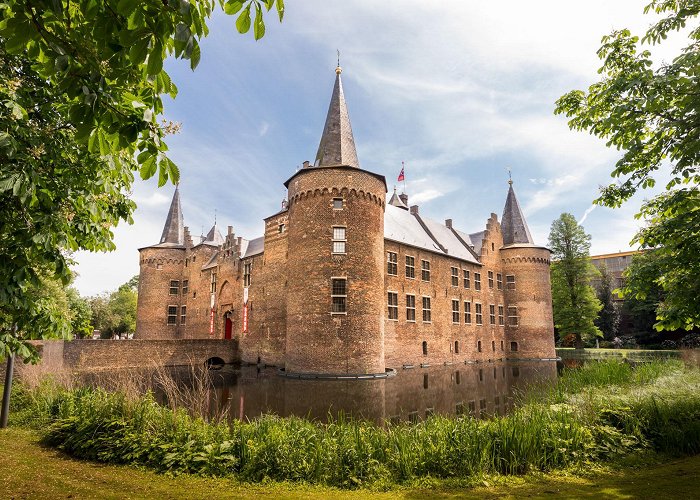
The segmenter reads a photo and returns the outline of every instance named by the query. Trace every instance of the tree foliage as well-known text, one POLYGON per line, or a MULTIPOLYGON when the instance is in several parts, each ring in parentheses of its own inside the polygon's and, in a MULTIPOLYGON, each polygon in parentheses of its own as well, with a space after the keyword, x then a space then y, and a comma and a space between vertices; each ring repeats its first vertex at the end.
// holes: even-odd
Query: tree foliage
POLYGON ((101 295, 91 298, 89 302, 92 313, 92 324, 95 329, 100 330, 102 338, 110 338, 116 335, 128 334, 135 332, 136 321, 138 276, 135 276, 111 293, 101 295))
POLYGON ((582 341, 603 335, 594 323, 601 306, 590 283, 591 277, 597 275, 597 270, 589 261, 590 237, 571 214, 564 213, 552 223, 549 238, 549 247, 552 251, 551 278, 554 322, 560 337, 572 334, 576 336, 576 347, 582 347, 582 341))
POLYGON ((604 339, 611 341, 617 336, 619 324, 619 311, 614 302, 612 276, 607 268, 604 264, 599 270, 600 276, 600 280, 596 290, 596 295, 602 306, 594 323, 597 328, 601 331, 604 339))
POLYGON ((699 286, 695 278, 700 270, 700 253, 698 247, 700 232, 700 217, 698 189, 700 182, 700 91, 700 27, 697 22, 700 11, 700 0, 654 0, 645 9, 645 13, 653 12, 663 17, 649 28, 640 40, 628 30, 618 30, 603 38, 598 54, 603 63, 599 71, 603 79, 589 87, 588 92, 574 90, 557 100, 556 113, 570 117, 569 126, 576 130, 587 130, 623 152, 612 173, 620 181, 603 188, 597 203, 612 207, 618 207, 640 189, 654 186, 659 168, 670 166, 671 178, 665 187, 670 191, 646 203, 637 217, 646 219, 649 223, 635 237, 632 243, 648 249, 658 248, 655 257, 660 276, 634 273, 629 275, 627 296, 645 297, 644 289, 658 285, 665 293, 657 311, 656 329, 672 330, 680 328, 689 329, 700 326, 700 306, 697 301, 699 286), (687 33, 688 43, 672 61, 655 66, 651 51, 642 47, 661 44, 670 33, 682 30, 687 33), (651 281, 645 283, 634 283, 643 276, 651 281))
MULTIPOLYGON (((165 136, 173 127, 157 120, 163 111, 162 94, 176 95, 177 88, 163 68, 163 60, 169 56, 188 60, 193 70, 201 59, 199 40, 209 32, 206 23, 217 3, 213 0, 25 0, 0 0, 0 207, 0 315, 4 318, 0 332, 0 358, 13 351, 32 358, 34 352, 26 340, 64 335, 71 329, 68 318, 57 313, 35 292, 41 285, 42 275, 55 276, 65 284, 70 280, 69 253, 79 249, 98 251, 114 249, 111 228, 121 221, 130 221, 135 205, 127 197, 137 171, 143 179, 158 175, 160 185, 179 178, 178 168, 168 157, 165 136)), ((228 14, 237 16, 236 28, 243 34, 252 29, 256 40, 264 35, 263 11, 276 7, 280 21, 284 12, 284 0, 219 0, 218 5, 228 14)))

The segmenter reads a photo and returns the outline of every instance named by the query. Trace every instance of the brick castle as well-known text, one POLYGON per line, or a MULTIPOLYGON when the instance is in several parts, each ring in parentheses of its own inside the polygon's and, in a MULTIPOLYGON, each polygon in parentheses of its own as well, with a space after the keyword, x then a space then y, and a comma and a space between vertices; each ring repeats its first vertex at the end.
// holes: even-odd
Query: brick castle
POLYGON ((418 206, 408 206, 408 196, 394 192, 388 201, 385 177, 360 168, 342 87, 339 67, 315 163, 307 163, 284 183, 289 193, 281 211, 265 219, 264 236, 250 240, 237 236, 230 225, 223 236, 216 225, 195 243, 183 221, 179 189, 175 191, 160 242, 141 249, 136 339, 182 339, 213 338, 237 340, 242 361, 282 366, 287 373, 349 375, 378 374, 402 366, 503 359, 555 359, 549 268, 551 251, 534 243, 511 184, 500 223, 493 213, 482 231, 470 234, 456 229, 448 218, 443 224, 420 216, 418 206))

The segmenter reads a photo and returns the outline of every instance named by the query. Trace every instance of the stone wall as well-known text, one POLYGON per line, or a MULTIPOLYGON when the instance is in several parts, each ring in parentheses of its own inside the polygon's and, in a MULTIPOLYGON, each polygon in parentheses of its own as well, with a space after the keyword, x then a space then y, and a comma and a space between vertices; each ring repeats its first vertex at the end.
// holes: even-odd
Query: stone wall
POLYGON ((234 341, 199 339, 178 339, 176 340, 103 340, 43 341, 37 343, 42 356, 42 363, 71 370, 104 370, 126 368, 145 368, 157 366, 201 365, 214 356, 220 358, 227 363, 239 362, 238 343, 234 341))

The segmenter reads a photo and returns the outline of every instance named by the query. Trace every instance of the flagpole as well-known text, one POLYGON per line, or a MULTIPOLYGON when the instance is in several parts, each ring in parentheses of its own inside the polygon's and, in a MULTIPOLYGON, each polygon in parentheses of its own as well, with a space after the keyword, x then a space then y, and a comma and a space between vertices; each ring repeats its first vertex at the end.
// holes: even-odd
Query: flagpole
POLYGON ((405 194, 406 190, 405 173, 405 168, 404 161, 402 161, 402 165, 403 179, 404 187, 403 191, 405 194))

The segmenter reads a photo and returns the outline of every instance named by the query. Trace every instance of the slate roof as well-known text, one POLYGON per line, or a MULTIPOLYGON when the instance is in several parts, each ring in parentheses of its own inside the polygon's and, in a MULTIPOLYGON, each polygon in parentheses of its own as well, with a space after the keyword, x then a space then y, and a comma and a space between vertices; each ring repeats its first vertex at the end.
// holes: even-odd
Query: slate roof
POLYGON ((523 214, 520 207, 512 185, 512 181, 509 181, 510 184, 501 222, 501 226, 504 246, 515 244, 535 244, 531 235, 523 214))
POLYGON ((403 201, 397 194, 395 187, 394 190, 393 194, 388 203, 390 205, 407 210, 409 209, 403 201))
POLYGON ((249 257, 260 254, 264 252, 264 237, 260 237, 250 240, 242 240, 241 257, 244 258, 249 257))
MULTIPOLYGON (((392 205, 387 205, 384 220, 384 235, 385 239, 426 250, 443 255, 447 255, 462 260, 478 264, 479 260, 475 256, 454 234, 448 227, 443 224, 424 218, 419 218, 407 211, 392 205)), ((459 232, 463 239, 466 234, 459 232)))
POLYGON ((204 244, 217 247, 223 244, 225 240, 223 236, 220 232, 215 224, 209 231, 207 235, 204 238, 199 244, 204 244))
POLYGON ((314 166, 327 166, 344 165, 359 168, 359 164, 351 126, 340 75, 342 71, 339 66, 336 70, 336 78, 323 132, 318 149, 314 166))

